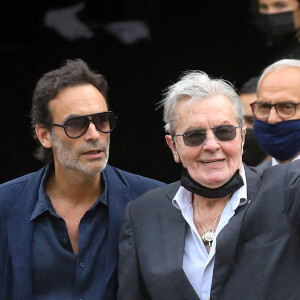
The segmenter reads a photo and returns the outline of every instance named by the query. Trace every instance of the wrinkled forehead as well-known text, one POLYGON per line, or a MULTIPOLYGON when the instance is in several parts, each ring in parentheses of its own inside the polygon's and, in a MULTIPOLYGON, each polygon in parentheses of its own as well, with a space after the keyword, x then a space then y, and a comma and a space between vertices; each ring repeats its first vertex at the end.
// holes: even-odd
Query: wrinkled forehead
POLYGON ((210 96, 199 98, 186 97, 181 99, 178 103, 177 106, 177 114, 193 114, 196 112, 204 112, 202 113, 213 111, 218 108, 222 107, 226 110, 234 110, 233 106, 231 102, 226 96, 220 95, 213 95, 215 96, 210 96))
POLYGON ((201 100, 188 98, 181 100, 177 107, 177 124, 188 123, 186 124, 198 122, 199 124, 207 122, 220 123, 225 122, 236 123, 236 117, 234 109, 232 104, 230 100, 226 97, 222 95, 213 96, 200 99, 201 100))
POLYGON ((80 86, 70 87, 64 89, 60 91, 56 97, 49 102, 49 109, 51 113, 53 118, 65 119, 67 116, 74 115, 78 116, 83 115, 89 115, 105 111, 109 110, 108 109, 106 102, 103 96, 94 86, 90 85, 84 85, 80 86))

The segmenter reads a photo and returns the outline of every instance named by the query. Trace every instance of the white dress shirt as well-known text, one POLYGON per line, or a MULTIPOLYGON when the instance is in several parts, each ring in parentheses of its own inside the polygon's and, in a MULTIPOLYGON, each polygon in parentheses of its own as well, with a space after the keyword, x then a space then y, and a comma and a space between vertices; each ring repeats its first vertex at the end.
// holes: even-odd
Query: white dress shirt
MULTIPOLYGON (((197 230, 193 220, 193 216, 192 193, 181 186, 172 201, 173 205, 177 208, 181 210, 182 215, 188 224, 189 225, 186 234, 183 261, 183 270, 200 299, 206 300, 209 299, 212 282, 213 271, 215 259, 215 255, 216 241, 213 242, 210 248, 210 252, 208 253, 202 240, 197 230)), ((245 184, 233 194, 230 200, 226 205, 223 211, 218 225, 216 229, 216 236, 228 222, 235 213, 237 207, 246 203, 247 201, 247 187, 244 168, 242 165, 241 170, 241 175, 245 184)))

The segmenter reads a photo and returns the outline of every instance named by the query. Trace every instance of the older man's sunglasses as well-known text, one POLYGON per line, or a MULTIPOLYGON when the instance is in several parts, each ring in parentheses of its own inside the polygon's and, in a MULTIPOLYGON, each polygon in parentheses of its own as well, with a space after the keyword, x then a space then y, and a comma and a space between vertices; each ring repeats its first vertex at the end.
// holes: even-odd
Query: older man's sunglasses
MULTIPOLYGON (((184 144, 187 146, 197 146, 202 144, 206 139, 206 129, 195 129, 197 130, 192 130, 188 131, 183 134, 172 135, 174 136, 182 136, 183 138, 184 144)), ((237 128, 241 128, 240 126, 226 125, 221 125, 223 126, 219 126, 210 128, 213 132, 217 140, 222 141, 230 141, 235 139, 236 135, 236 130, 237 128)))
POLYGON ((50 125, 63 128, 66 134, 70 138, 75 139, 80 137, 86 133, 88 129, 91 122, 94 124, 97 130, 103 133, 110 133, 114 129, 116 122, 117 116, 114 112, 110 111, 103 112, 94 114, 79 116, 72 117, 66 120, 64 124, 53 123, 50 125))

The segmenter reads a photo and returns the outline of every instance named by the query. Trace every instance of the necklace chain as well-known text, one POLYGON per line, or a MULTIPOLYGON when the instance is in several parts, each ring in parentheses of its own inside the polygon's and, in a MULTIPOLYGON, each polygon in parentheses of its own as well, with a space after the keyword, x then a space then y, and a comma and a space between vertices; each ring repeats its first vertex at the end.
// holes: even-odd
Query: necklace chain
MULTIPOLYGON (((201 237, 205 245, 208 245, 210 248, 215 237, 215 232, 214 228, 225 207, 229 201, 231 197, 231 195, 226 201, 223 208, 220 211, 217 216, 212 226, 210 226, 206 223, 203 220, 202 223, 201 221, 204 232, 204 233, 201 237), (208 228, 208 231, 206 231, 205 226, 208 228)), ((197 204, 195 204, 198 215, 200 216, 202 220, 204 219, 199 209, 197 204)), ((193 196, 194 198, 194 195, 193 196)))

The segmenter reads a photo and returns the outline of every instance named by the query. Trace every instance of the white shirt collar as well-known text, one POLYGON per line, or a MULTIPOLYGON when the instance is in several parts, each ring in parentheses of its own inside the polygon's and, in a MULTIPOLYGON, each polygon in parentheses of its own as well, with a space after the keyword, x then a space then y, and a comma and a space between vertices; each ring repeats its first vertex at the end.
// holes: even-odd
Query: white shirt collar
MULTIPOLYGON (((201 237, 198 232, 193 220, 193 216, 192 193, 181 186, 177 192, 172 202, 175 207, 180 210, 183 217, 189 226, 185 238, 185 242, 182 268, 200 299, 209 299, 212 281, 215 257, 216 239, 212 244, 209 254, 207 251, 201 237)), ((245 184, 233 194, 230 200, 224 208, 220 220, 216 229, 216 237, 220 231, 224 228, 234 214, 237 207, 246 203, 247 201, 247 186, 244 168, 243 165, 239 170, 245 184)))
MULTIPOLYGON (((279 164, 277 160, 276 159, 272 157, 272 166, 274 166, 278 164, 279 164)), ((295 157, 292 161, 294 161, 298 159, 300 159, 300 153, 299 155, 295 157)))

